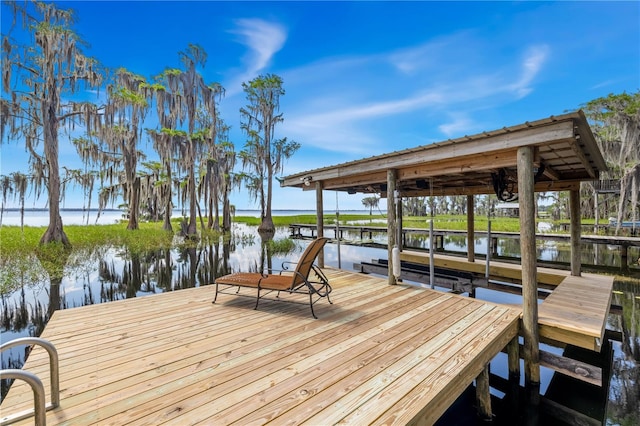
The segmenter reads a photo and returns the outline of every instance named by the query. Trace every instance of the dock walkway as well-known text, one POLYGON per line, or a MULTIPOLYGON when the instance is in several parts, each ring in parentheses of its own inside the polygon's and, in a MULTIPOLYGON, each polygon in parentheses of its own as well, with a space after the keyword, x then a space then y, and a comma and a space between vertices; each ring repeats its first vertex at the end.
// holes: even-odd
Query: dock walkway
MULTIPOLYGON (((626 236, 605 236, 582 234, 580 240, 582 244, 591 244, 595 246, 618 246, 620 261, 619 269, 622 274, 638 273, 638 261, 637 254, 632 254, 630 249, 634 247, 640 247, 640 237, 626 236)), ((332 231, 335 239, 339 238, 343 241, 345 232, 359 234, 359 239, 346 242, 353 244, 376 244, 373 240, 373 234, 387 234, 387 228, 380 226, 352 225, 342 225, 338 226, 327 224, 323 226, 326 237, 332 231)), ((434 229, 433 234, 435 252, 443 251, 445 247, 445 238, 450 236, 467 237, 467 230, 456 230, 434 229)), ((315 238, 317 231, 317 225, 311 224, 289 224, 291 238, 315 238)), ((491 236, 491 243, 492 257, 498 257, 498 241, 504 239, 520 239, 520 232, 492 231, 491 236)), ((407 236, 414 235, 428 236, 429 230, 424 228, 401 228, 402 241, 402 247, 410 250, 414 248, 407 236)), ((570 235, 554 233, 536 233, 536 239, 543 241, 555 241, 565 243, 570 243, 570 235)), ((476 230, 474 234, 476 238, 487 238, 487 232, 476 230)), ((583 266, 596 268, 601 265, 588 265, 583 266)), ((608 268, 614 268, 610 264, 608 268)))
MULTIPOLYGON (((626 248, 631 247, 640 247, 640 237, 630 236, 599 235, 581 234, 581 242, 587 244, 614 245, 626 248)), ((362 225, 340 225, 337 227, 333 224, 325 224, 323 227, 324 231, 332 231, 334 238, 340 237, 342 240, 344 232, 348 232, 359 233, 361 240, 366 234, 370 240, 373 234, 387 234, 387 227, 383 225, 372 226, 362 225)), ((289 224, 290 237, 299 238, 315 238, 317 231, 317 224, 289 224)), ((536 233, 536 238, 549 241, 570 242, 570 235, 566 233, 536 233)), ((443 229, 433 229, 434 237, 441 242, 437 246, 441 246, 442 237, 451 235, 462 236, 467 236, 467 230, 443 229)), ((491 231, 492 238, 520 239, 520 232, 497 231, 491 231)), ((402 228, 403 242, 408 234, 428 235, 430 229, 424 228, 402 228)), ((488 232, 480 230, 474 230, 475 237, 486 237, 488 232)))
MULTIPOLYGON (((308 306, 288 303, 264 301, 256 311, 252 299, 226 295, 213 304, 213 285, 55 312, 41 336, 55 344, 60 355, 60 407, 47 413, 47 424, 117 425, 132 424, 247 424, 280 423, 331 424, 427 424, 437 420, 518 332, 519 310, 461 296, 405 285, 389 286, 383 278, 327 268, 327 274, 333 286, 332 305, 323 300, 316 305, 317 321, 310 316, 308 306)), ((32 392, 24 383, 16 382, 2 404, 2 416, 31 407, 32 392)), ((48 384, 48 356, 36 346, 24 366, 48 384)), ((17 424, 32 424, 32 418, 17 424)))
MULTIPOLYGON (((606 323, 611 302, 614 277, 610 276, 582 273, 580 277, 571 276, 568 271, 538 267, 537 272, 538 282, 554 289, 539 306, 538 319, 541 337, 565 344, 569 344, 596 351, 600 351, 604 336, 606 323)), ((464 258, 434 253, 434 266, 484 275, 487 265, 483 262, 469 262, 464 258)), ((490 263, 490 279, 514 282, 521 281, 522 274, 521 265, 495 261, 490 263)), ((428 265, 430 261, 429 253, 413 251, 402 251, 400 260, 428 265)))
POLYGON ((538 318, 540 336, 556 341, 569 344, 599 352, 604 340, 605 329, 611 304, 614 277, 601 275, 583 273, 580 277, 567 275, 560 285, 539 305, 538 318))

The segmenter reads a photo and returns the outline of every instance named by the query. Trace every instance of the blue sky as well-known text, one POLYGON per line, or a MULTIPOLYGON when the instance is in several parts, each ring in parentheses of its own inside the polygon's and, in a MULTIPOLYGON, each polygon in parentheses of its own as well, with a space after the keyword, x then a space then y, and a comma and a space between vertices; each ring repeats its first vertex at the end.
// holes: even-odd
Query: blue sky
MULTIPOLYGON (((230 136, 239 152, 246 140, 240 130, 239 108, 247 104, 240 84, 261 74, 274 73, 283 77, 286 94, 280 99, 284 121, 276 131, 277 136, 295 140, 303 146, 285 165, 284 175, 530 121, 573 110, 588 101, 611 93, 634 92, 640 88, 640 2, 215 2, 88 1, 57 3, 77 11, 77 23, 73 29, 90 45, 83 50, 109 68, 125 67, 148 78, 169 67, 180 67, 178 53, 192 43, 202 46, 209 56, 202 73, 207 82, 220 82, 227 91, 220 104, 223 119, 232 126, 230 136)), ((273 209, 314 209, 316 193, 277 187, 273 209)), ((26 158, 20 144, 2 144, 1 174, 26 170, 26 158)), ((81 167, 73 148, 64 142, 60 152, 60 163, 71 168, 81 167)), ((257 208, 244 189, 232 193, 232 202, 239 209, 257 208)), ((340 209, 362 209, 361 196, 339 194, 340 209)), ((65 207, 82 207, 82 201, 77 194, 68 194, 65 207)), ((325 209, 336 208, 335 193, 325 192, 325 209)), ((3 5, 2 22, 3 33, 11 18, 3 5)), ((151 145, 141 147, 153 157, 151 145)), ((45 196, 35 206, 44 206, 45 196)))

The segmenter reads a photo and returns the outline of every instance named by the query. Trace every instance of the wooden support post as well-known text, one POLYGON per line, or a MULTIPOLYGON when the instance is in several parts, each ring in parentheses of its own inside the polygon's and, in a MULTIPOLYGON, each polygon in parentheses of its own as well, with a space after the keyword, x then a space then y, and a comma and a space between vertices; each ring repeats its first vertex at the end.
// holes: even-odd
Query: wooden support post
POLYGON ((520 403, 519 405, 520 397, 520 379, 521 375, 520 370, 520 352, 519 337, 516 335, 508 344, 506 348, 508 357, 508 381, 509 385, 508 400, 509 408, 508 412, 514 416, 518 414, 520 403))
POLYGON ((628 273, 629 271, 628 249, 628 245, 624 244, 620 245, 621 267, 621 272, 624 273, 628 273))
POLYGON ((393 248, 396 243, 397 232, 395 196, 396 188, 396 172, 393 168, 387 171, 387 225, 388 247, 388 283, 392 285, 397 283, 393 273, 393 256, 392 252, 393 248))
POLYGON ((571 276, 581 276, 581 245, 580 241, 581 237, 581 224, 580 201, 580 195, 579 190, 571 190, 570 193, 569 203, 570 211, 570 236, 571 258, 571 276))
POLYGON ((404 242, 403 223, 403 211, 402 198, 398 197, 396 204, 396 212, 397 232, 397 236, 396 243, 402 252, 404 242))
POLYGON ((594 227, 594 234, 598 235, 599 227, 599 199, 598 195, 599 195, 598 191, 594 191, 594 214, 595 218, 594 227))
MULTIPOLYGON (((316 204, 317 226, 317 233, 319 238, 324 236, 323 215, 323 186, 321 181, 316 181, 316 204)), ((318 255, 317 263, 320 268, 324 268, 324 247, 318 255)))
POLYGON ((480 419, 486 421, 490 421, 492 418, 491 404, 489 380, 489 364, 487 364, 476 379, 476 400, 477 414, 480 419))
POLYGON ((507 346, 508 361, 509 377, 509 382, 515 382, 516 386, 519 386, 520 378, 520 353, 519 351, 520 347, 518 339, 518 336, 517 336, 509 342, 507 346))
POLYGON ((467 236, 468 258, 469 263, 475 261, 475 246, 474 223, 474 210, 475 206, 474 199, 474 195, 467 195, 467 236))
MULTIPOLYGON (((403 228, 403 210, 402 199, 400 195, 395 199, 396 205, 396 229, 397 227, 396 243, 398 247, 400 252, 402 252, 405 241, 405 236, 403 228)), ((396 283, 402 282, 402 278, 396 278, 396 283)), ((400 261, 399 257, 396 261, 400 261)))
POLYGON ((534 180, 533 171, 533 147, 520 147, 517 152, 517 173, 519 206, 522 279, 523 305, 522 332, 524 343, 525 386, 533 392, 539 391, 540 379, 538 309, 537 266, 535 232, 534 180))

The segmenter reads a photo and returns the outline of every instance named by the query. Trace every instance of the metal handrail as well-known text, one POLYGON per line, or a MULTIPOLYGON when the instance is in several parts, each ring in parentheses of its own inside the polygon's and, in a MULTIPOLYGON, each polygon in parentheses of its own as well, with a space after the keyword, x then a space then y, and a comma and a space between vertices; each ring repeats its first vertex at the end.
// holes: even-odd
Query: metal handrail
POLYGON ((0 419, 0 425, 4 425, 10 423, 35 415, 36 426, 45 425, 45 412, 59 406, 60 399, 59 392, 59 363, 57 351, 52 343, 44 339, 33 337, 26 337, 13 340, 0 345, 0 352, 7 349, 17 346, 28 345, 40 345, 49 353, 50 369, 51 403, 45 405, 44 387, 41 380, 32 373, 22 370, 1 370, 0 374, 3 378, 24 380, 32 387, 34 394, 34 409, 21 412, 0 419))
POLYGON ((4 379, 19 379, 28 383, 32 388, 34 396, 34 409, 30 409, 17 413, 13 415, 4 417, 0 419, 0 425, 5 425, 30 417, 35 414, 35 426, 46 426, 46 415, 45 392, 42 381, 34 374, 23 370, 15 369, 7 369, 5 370, 0 370, 0 376, 4 379))

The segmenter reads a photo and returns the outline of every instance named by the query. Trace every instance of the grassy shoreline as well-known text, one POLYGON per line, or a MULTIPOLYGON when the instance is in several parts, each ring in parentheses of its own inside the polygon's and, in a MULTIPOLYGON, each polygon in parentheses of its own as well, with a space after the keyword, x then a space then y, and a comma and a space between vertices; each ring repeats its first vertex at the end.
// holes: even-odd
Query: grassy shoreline
MULTIPOLYGON (((162 222, 146 222, 140 223, 140 230, 130 231, 126 229, 126 221, 114 224, 104 225, 66 225, 64 229, 73 247, 86 247, 99 244, 126 245, 133 251, 143 250, 147 247, 171 247, 174 243, 174 234, 162 231, 162 222)), ((39 246, 39 241, 47 226, 25 226, 23 230, 18 226, 4 225, 0 227, 0 260, 22 253, 33 253, 39 246)), ((466 230, 466 216, 436 216, 434 220, 434 228, 439 229, 466 230)), ((361 224, 371 221, 373 226, 379 226, 386 229, 386 224, 379 222, 386 220, 385 216, 378 214, 374 215, 358 214, 345 214, 340 216, 340 223, 344 224, 356 221, 361 224)), ((286 227, 293 223, 310 224, 316 224, 316 216, 311 214, 304 215, 274 216, 273 220, 276 227, 286 227)), ((492 220, 492 229, 496 231, 519 232, 519 222, 517 218, 498 218, 492 220)), ((428 228, 428 217, 404 217, 403 226, 407 228, 428 228)), ((260 222, 260 218, 251 216, 237 216, 233 221, 256 227, 260 222)), ((482 231, 487 229, 487 217, 475 217, 475 230, 482 231)), ((330 225, 335 224, 335 218, 328 215, 325 219, 325 224, 330 225)), ((206 237, 220 235, 214 231, 205 230, 202 235, 206 237)), ((174 222, 174 230, 179 229, 178 218, 174 222)))
MULTIPOLYGON (((134 249, 138 246, 168 247, 173 243, 173 234, 162 231, 162 222, 141 222, 139 230, 131 231, 126 229, 126 221, 114 224, 104 225, 66 225, 64 229, 72 245, 85 246, 95 244, 122 244, 130 246, 134 249)), ((4 257, 9 253, 32 251, 39 245, 40 238, 44 232, 47 226, 25 226, 23 232, 18 225, 2 225, 0 229, 0 259, 4 257)), ((434 228, 438 229, 459 230, 466 230, 467 224, 465 215, 441 215, 434 218, 434 228)), ((371 225, 386 228, 386 224, 380 222, 386 220, 386 216, 379 214, 370 215, 364 214, 340 214, 340 224, 355 222, 362 224, 371 221, 371 225)), ((293 223, 308 224, 316 224, 316 215, 310 214, 298 215, 274 216, 273 220, 276 227, 286 227, 293 223)), ((519 232, 519 218, 508 218, 502 217, 492 219, 492 229, 497 232, 519 232)), ((429 226, 428 217, 403 217, 403 224, 404 228, 422 228, 427 229, 429 226)), ((236 216, 233 221, 256 227, 260 222, 260 218, 252 216, 236 216)), ((476 216, 474 222, 476 231, 487 231, 487 217, 476 216)), ((324 219, 325 225, 334 225, 337 219, 331 215, 326 215, 324 219)), ((219 235, 213 231, 205 230, 202 236, 219 235)), ((179 229, 178 219, 174 219, 174 230, 179 229)))
MULTIPOLYGON (((200 239, 195 241, 179 238, 174 233, 162 231, 162 222, 142 222, 139 229, 135 231, 128 230, 126 222, 104 225, 66 225, 64 229, 72 245, 72 249, 66 249, 60 244, 49 244, 41 246, 39 242, 47 226, 10 226, 4 225, 0 227, 0 294, 4 294, 18 282, 34 281, 61 276, 65 267, 69 267, 79 258, 96 255, 101 247, 116 247, 124 249, 130 254, 143 254, 152 251, 187 247, 218 240, 221 234, 215 231, 199 229, 200 239)), ((381 214, 340 214, 340 224, 358 224, 386 228, 386 217, 381 214)), ((434 217, 434 229, 466 230, 467 226, 466 215, 442 215, 434 217)), ((317 219, 315 214, 273 216, 275 227, 287 227, 292 223, 307 224, 315 224, 317 219)), ((519 232, 519 218, 492 218, 492 230, 496 232, 519 232)), ((430 217, 403 217, 403 228, 428 228, 430 217)), ((285 253, 295 244, 289 237, 270 242, 273 253, 285 253)), ((260 218, 253 216, 236 216, 234 222, 255 226, 259 225, 260 218)), ((477 232, 487 231, 487 216, 476 216, 474 221, 477 232)), ((337 218, 333 215, 326 215, 324 219, 326 226, 333 226, 337 218)), ((178 231, 180 219, 175 219, 173 229, 178 231)), ((584 224, 590 223, 585 219, 584 224)))

